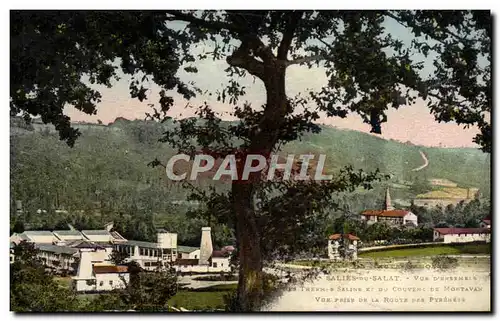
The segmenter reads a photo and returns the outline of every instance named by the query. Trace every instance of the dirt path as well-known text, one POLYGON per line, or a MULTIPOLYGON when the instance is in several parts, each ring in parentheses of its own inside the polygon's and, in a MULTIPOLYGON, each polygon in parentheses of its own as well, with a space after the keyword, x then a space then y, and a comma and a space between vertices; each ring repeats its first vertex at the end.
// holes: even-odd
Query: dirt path
POLYGON ((419 171, 427 167, 429 163, 429 162, 425 154, 421 151, 419 151, 424 161, 424 164, 422 166, 412 169, 412 171, 419 171))

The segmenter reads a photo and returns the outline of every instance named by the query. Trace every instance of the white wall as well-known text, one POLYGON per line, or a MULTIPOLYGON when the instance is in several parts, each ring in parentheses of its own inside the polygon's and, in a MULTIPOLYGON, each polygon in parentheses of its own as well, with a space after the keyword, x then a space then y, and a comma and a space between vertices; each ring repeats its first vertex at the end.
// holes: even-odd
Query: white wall
POLYGON ((130 278, 129 273, 105 273, 101 274, 96 274, 95 279, 96 277, 96 291, 110 291, 116 289, 125 288, 126 284, 129 282, 130 278))
POLYGON ((418 217, 414 214, 411 212, 408 213, 408 214, 404 216, 403 220, 403 224, 405 224, 409 221, 414 223, 417 227, 418 225, 418 217))
POLYGON ((231 270, 230 265, 229 258, 212 258, 212 263, 210 266, 206 265, 186 265, 188 266, 180 265, 176 265, 174 268, 178 271, 184 273, 209 273, 230 272, 231 270), (215 267, 214 262, 217 266, 215 267))
POLYGON ((123 281, 123 279, 128 283, 130 279, 129 273, 106 273, 104 274, 97 274, 97 275, 87 279, 82 279, 74 278, 74 285, 75 291, 80 292, 105 291, 109 291, 120 288, 124 288, 126 285, 123 281), (112 284, 109 284, 111 280, 112 284))
POLYGON ((199 259, 200 257, 200 251, 199 249, 189 253, 179 253, 181 259, 199 259))
POLYGON ((444 235, 444 243, 463 243, 468 242, 483 241, 490 242, 491 238, 491 234, 466 234, 468 235, 462 234, 446 234, 448 235, 444 235))

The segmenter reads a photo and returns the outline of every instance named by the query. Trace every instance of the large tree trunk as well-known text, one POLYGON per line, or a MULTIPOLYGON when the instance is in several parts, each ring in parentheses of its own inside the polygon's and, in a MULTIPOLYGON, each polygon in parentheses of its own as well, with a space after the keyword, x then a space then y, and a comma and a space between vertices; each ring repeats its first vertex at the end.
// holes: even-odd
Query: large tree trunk
MULTIPOLYGON (((263 274, 262 270, 263 264, 261 253, 260 241, 262 232, 255 212, 253 198, 255 179, 260 176, 251 177, 251 182, 233 182, 232 188, 233 198, 233 209, 236 216, 236 232, 239 257, 239 280, 237 298, 237 303, 239 311, 252 311, 260 308, 263 300, 263 274)), ((253 137, 249 147, 249 153, 269 154, 277 143, 279 130, 284 120, 288 107, 285 91, 285 68, 276 63, 265 66, 265 76, 263 80, 266 88, 267 96, 267 102, 264 114, 261 120, 258 133, 253 137)))
POLYGON ((240 311, 251 311, 257 309, 260 305, 263 296, 262 277, 262 260, 260 248, 260 233, 255 214, 252 199, 253 186, 250 184, 242 184, 234 183, 233 187, 234 209, 237 214, 236 229, 236 234, 238 242, 239 266, 239 278, 237 298, 237 309, 240 311))

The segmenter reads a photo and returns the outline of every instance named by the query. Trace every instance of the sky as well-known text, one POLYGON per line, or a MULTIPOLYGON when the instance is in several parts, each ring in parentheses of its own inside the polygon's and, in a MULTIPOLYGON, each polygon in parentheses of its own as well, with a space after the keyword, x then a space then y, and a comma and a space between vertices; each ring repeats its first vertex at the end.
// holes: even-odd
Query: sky
MULTIPOLYGON (((474 127, 466 129, 454 123, 437 123, 423 100, 418 100, 414 105, 401 107, 397 110, 389 108, 387 122, 382 125, 382 133, 381 137, 426 146, 459 147, 479 147, 471 141, 479 131, 474 127)), ((146 113, 152 111, 148 104, 157 102, 159 88, 153 83, 149 82, 149 99, 141 103, 136 99, 130 98, 129 89, 129 77, 120 74, 121 80, 114 82, 112 88, 97 87, 102 95, 102 100, 97 109, 97 115, 87 115, 69 106, 65 110, 65 114, 71 117, 72 121, 82 121, 95 122, 99 120, 106 124, 112 122, 118 117, 129 119, 144 119, 146 113)), ((224 71, 229 65, 224 61, 203 60, 197 63, 198 73, 190 75, 182 70, 178 74, 183 81, 193 81, 201 88, 214 92, 222 87, 230 79, 224 71)), ((305 66, 292 65, 287 70, 286 86, 288 96, 294 96, 299 93, 306 93, 311 89, 319 89, 327 83, 327 78, 322 68, 313 68, 309 69, 305 66)), ((327 117, 323 114, 318 123, 369 133, 371 127, 363 122, 359 115, 351 114, 345 119, 327 117)), ((265 100, 265 91, 261 81, 248 76, 240 81, 246 88, 246 96, 241 100, 250 102, 254 107, 262 105, 265 100)), ((217 102, 214 96, 202 95, 190 100, 189 105, 198 106, 206 102, 215 110, 219 112, 222 119, 233 119, 228 113, 233 109, 230 105, 217 102)), ((176 102, 169 115, 173 117, 189 117, 194 115, 194 108, 186 108, 187 102, 175 93, 171 93, 176 102)), ((392 20, 388 20, 385 25, 387 31, 408 45, 412 39, 412 35, 405 29, 392 20)), ((426 75, 433 72, 432 60, 416 56, 413 59, 424 61, 425 67, 422 72, 426 75)), ((196 52, 209 51, 209 47, 198 46, 192 50, 196 52)))

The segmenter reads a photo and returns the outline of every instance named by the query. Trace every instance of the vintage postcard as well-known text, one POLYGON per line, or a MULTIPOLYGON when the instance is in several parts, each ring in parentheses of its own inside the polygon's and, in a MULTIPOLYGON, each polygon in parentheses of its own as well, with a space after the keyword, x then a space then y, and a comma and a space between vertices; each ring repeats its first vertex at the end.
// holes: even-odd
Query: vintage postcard
POLYGON ((11 10, 10 19, 10 311, 17 312, 433 312, 492 312, 492 187, 491 168, 492 136, 492 13, 486 10, 288 10, 181 10, 47 11, 11 10))

